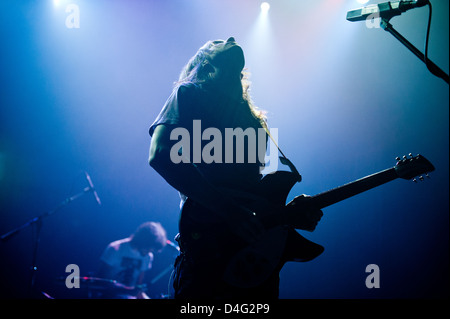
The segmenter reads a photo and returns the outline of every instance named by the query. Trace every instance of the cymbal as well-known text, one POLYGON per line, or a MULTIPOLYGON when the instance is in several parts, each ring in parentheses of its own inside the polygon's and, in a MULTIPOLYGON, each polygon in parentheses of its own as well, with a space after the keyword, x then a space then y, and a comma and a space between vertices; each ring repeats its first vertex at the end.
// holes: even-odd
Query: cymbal
MULTIPOLYGON (((73 277, 72 281, 73 280, 79 280, 80 284, 80 288, 83 288, 91 290, 106 290, 110 291, 113 290, 117 290, 129 292, 135 291, 136 289, 140 289, 144 288, 142 287, 127 286, 118 282, 119 281, 104 278, 84 276, 83 277, 79 277, 73 277)), ((65 284, 66 277, 60 277, 57 281, 65 284)))

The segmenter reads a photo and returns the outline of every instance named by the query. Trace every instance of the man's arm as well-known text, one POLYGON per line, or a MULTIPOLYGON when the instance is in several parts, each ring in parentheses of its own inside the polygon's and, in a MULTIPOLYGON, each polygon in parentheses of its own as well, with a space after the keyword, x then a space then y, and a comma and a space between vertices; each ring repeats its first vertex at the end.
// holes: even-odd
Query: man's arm
MULTIPOLYGON (((136 285, 139 286, 143 285, 146 273, 147 272, 143 271, 139 274, 139 276, 137 280, 136 285)), ((150 299, 148 295, 142 290, 139 290, 136 296, 137 299, 150 299)))

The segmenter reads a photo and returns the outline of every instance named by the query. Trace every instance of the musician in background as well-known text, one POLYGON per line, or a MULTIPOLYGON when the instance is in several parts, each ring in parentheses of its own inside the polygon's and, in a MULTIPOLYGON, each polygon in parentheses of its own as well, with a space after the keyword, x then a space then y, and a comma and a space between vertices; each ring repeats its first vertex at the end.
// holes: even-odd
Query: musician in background
POLYGON ((145 272, 151 268, 154 256, 154 254, 162 250, 167 243, 167 238, 165 230, 160 223, 151 221, 141 224, 133 234, 126 238, 111 242, 106 248, 101 257, 101 264, 98 276, 102 278, 115 280, 119 283, 128 287, 136 294, 133 296, 126 296, 122 295, 118 296, 110 295, 106 294, 105 298, 128 298, 149 299, 143 290, 142 292, 138 287, 144 283, 145 272))
MULTIPOLYGON (((266 145, 250 145, 249 138, 244 142, 243 161, 234 160, 230 163, 224 160, 227 150, 224 143, 214 144, 217 148, 204 148, 213 138, 212 134, 224 137, 227 129, 252 129, 259 132, 267 127, 264 113, 254 105, 249 95, 249 84, 246 74, 243 70, 245 62, 243 50, 232 37, 226 40, 209 41, 194 55, 183 69, 172 93, 158 116, 148 131, 152 137, 150 146, 149 163, 170 185, 180 192, 182 209, 179 228, 180 234, 178 241, 182 252, 175 262, 174 282, 175 298, 185 299, 200 298, 278 298, 279 286, 279 268, 275 269, 268 279, 256 286, 248 287, 232 284, 224 280, 224 275, 233 247, 232 243, 237 239, 250 243, 257 241, 266 230, 255 212, 239 204, 231 197, 217 190, 223 188, 246 192, 256 189, 262 177, 261 169, 264 164, 260 162, 260 152, 265 155, 266 145), (194 140, 180 146, 179 136, 187 131, 192 139, 196 138, 193 126, 200 120, 202 129, 212 128, 209 133, 205 130, 201 136, 202 154, 195 154, 194 140), (193 157, 206 155, 214 157, 215 161, 193 161, 193 157), (208 220, 213 220, 214 227, 208 227, 208 220)), ((313 230, 322 215, 320 210, 310 209, 297 216, 297 228, 313 230)))

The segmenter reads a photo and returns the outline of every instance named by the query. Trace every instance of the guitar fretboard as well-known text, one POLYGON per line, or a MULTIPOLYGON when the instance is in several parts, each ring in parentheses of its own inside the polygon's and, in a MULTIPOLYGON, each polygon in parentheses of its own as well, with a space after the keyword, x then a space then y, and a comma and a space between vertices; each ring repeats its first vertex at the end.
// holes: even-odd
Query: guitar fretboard
POLYGON ((349 183, 313 196, 312 197, 313 202, 315 207, 321 209, 371 189, 391 181, 398 178, 395 168, 392 168, 370 175, 349 183))

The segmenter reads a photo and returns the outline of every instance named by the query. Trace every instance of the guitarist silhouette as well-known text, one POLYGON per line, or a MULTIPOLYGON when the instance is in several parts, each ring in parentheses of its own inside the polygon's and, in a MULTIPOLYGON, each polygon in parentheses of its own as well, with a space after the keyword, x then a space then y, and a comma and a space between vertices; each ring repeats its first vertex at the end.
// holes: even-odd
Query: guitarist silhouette
POLYGON ((264 155, 268 136, 264 136, 265 143, 255 146, 249 138, 243 138, 244 148, 235 151, 236 159, 226 160, 228 148, 223 143, 212 150, 215 161, 195 161, 196 156, 205 155, 208 140, 203 131, 200 154, 196 153, 194 120, 200 120, 203 128, 215 128, 216 137, 225 136, 226 130, 240 128, 245 132, 249 129, 266 132, 267 128, 264 113, 254 106, 249 96, 247 78, 243 70, 245 62, 243 51, 233 38, 225 40, 210 41, 200 48, 183 69, 172 93, 155 121, 150 128, 151 141, 149 163, 169 184, 179 191, 182 198, 179 241, 181 253, 176 261, 174 286, 176 298, 232 298, 249 297, 278 298, 279 271, 283 265, 282 260, 295 258, 288 252, 293 248, 305 261, 314 258, 323 251, 322 247, 306 240, 297 233, 293 227, 313 231, 323 214, 319 209, 305 205, 299 210, 299 202, 308 202, 309 196, 298 197, 291 205, 284 206, 287 194, 294 183, 301 179, 295 174, 285 174, 271 184, 271 195, 261 184, 263 162, 253 160, 261 151, 264 155), (290 226, 284 226, 285 222, 280 220, 281 227, 269 239, 261 240, 262 235, 267 233, 267 226, 259 215, 261 211, 275 205, 279 212, 277 219, 290 217, 290 226), (276 245, 275 256, 268 257, 247 251, 241 259, 232 258, 246 246, 252 247, 257 243, 263 247, 276 245), (245 203, 250 194, 258 197, 257 205, 250 207, 245 203), (176 133, 188 132, 189 142, 180 144, 177 138, 184 135, 176 133), (277 203, 268 201, 269 196, 277 199, 277 203), (244 161, 237 159, 240 154, 244 155, 244 161))
POLYGON ((249 86, 244 68, 245 62, 243 51, 233 38, 225 40, 209 41, 199 49, 183 69, 171 95, 149 130, 152 137, 150 148, 149 163, 172 187, 179 191, 181 199, 181 214, 177 239, 181 251, 176 260, 173 279, 176 299, 197 299, 253 298, 274 299, 279 297, 279 272, 286 261, 309 261, 323 253, 323 247, 304 238, 295 229, 313 231, 323 215, 322 208, 397 178, 411 179, 415 176, 434 170, 433 165, 421 155, 399 158, 396 166, 326 192, 313 196, 300 195, 286 205, 286 199, 293 185, 301 180, 301 176, 281 151, 281 163, 288 165, 291 171, 278 171, 263 177, 261 171, 264 166, 261 154, 265 154, 267 141, 270 136, 264 113, 254 106, 248 92, 249 86), (252 132, 264 132, 262 138, 252 138, 252 132), (231 130, 234 134, 231 139, 226 139, 231 130), (199 123, 205 130, 201 132, 199 123), (225 144, 221 139, 225 135, 225 144))

